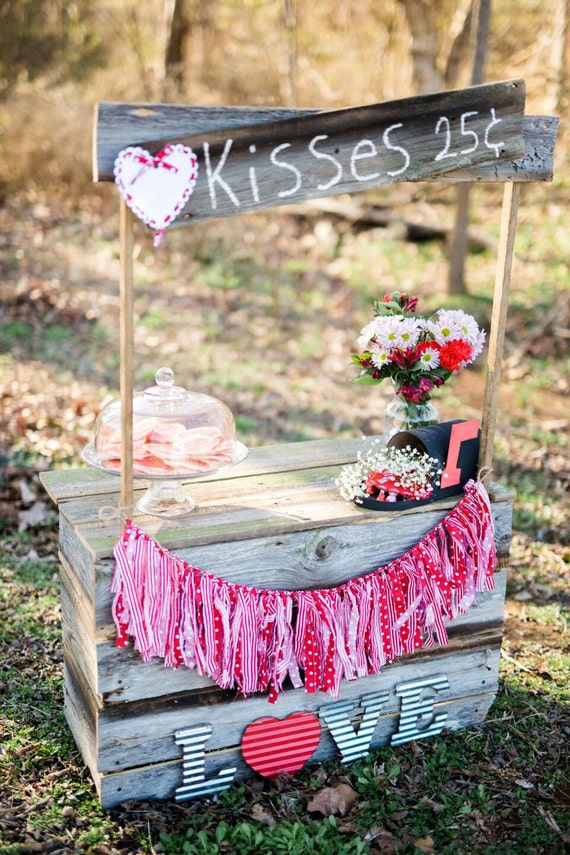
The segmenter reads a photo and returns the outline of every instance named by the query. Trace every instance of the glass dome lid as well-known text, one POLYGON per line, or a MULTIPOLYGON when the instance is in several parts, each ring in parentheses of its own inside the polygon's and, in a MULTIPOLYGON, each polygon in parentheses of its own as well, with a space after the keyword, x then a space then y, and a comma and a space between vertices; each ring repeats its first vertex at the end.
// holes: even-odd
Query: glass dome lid
MULTIPOLYGON (((174 384, 174 374, 170 368, 158 368, 155 377, 156 385, 133 396, 133 473, 135 477, 161 479, 192 477, 241 461, 247 454, 247 448, 236 439, 235 420, 229 408, 221 400, 206 394, 188 391, 174 384)), ((83 458, 93 466, 110 472, 119 473, 121 469, 121 400, 114 400, 102 408, 96 419, 93 444, 84 449, 83 458)))

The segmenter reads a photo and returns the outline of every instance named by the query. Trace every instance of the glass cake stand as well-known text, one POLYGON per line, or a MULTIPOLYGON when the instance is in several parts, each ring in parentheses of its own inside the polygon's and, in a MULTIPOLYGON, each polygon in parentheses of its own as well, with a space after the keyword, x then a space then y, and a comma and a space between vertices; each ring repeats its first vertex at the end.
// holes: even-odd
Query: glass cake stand
MULTIPOLYGON (((235 420, 227 405, 215 397, 198 392, 192 392, 174 385, 174 372, 164 366, 155 373, 155 385, 132 397, 132 411, 133 478, 151 483, 136 505, 137 510, 147 514, 168 518, 184 516, 196 507, 196 501, 187 494, 183 482, 202 477, 242 462, 248 454, 247 447, 236 439, 235 420)), ((121 472, 122 434, 121 401, 114 399, 102 408, 96 419, 93 442, 82 451, 82 459, 91 466, 101 471, 118 476, 121 472)))
MULTIPOLYGON (((188 473, 157 476, 133 474, 134 480, 150 482, 144 494, 137 502, 135 506, 137 510, 143 513, 167 519, 185 516, 192 512, 197 506, 197 502, 186 490, 182 482, 206 476, 213 472, 218 472, 242 462, 248 456, 248 448, 238 440, 235 444, 234 458, 229 463, 193 474, 188 473)), ((116 469, 105 466, 98 462, 94 446, 92 442, 84 448, 81 455, 82 459, 92 467, 100 471, 120 477, 120 472, 116 469)))

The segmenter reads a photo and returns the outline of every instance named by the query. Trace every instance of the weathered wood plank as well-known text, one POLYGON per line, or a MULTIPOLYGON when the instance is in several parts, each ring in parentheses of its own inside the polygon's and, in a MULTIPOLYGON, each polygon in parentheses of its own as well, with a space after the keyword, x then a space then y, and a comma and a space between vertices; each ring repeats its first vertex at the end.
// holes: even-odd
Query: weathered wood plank
POLYGON ((88 701, 89 693, 68 662, 64 661, 63 669, 64 685, 64 714, 78 748, 95 782, 99 779, 98 760, 97 729, 97 715, 88 701))
MULTIPOLYGON (((207 687, 216 687, 214 682, 192 670, 182 667, 178 669, 165 668, 161 660, 154 660, 146 664, 142 662, 138 653, 132 649, 117 648, 114 644, 115 635, 114 624, 108 623, 99 629, 97 648, 97 681, 91 684, 94 693, 103 696, 106 705, 138 701, 150 698, 167 697, 176 693, 199 691, 207 687)), ((484 633, 499 636, 503 628, 506 571, 495 573, 495 589, 490 592, 483 592, 478 595, 477 604, 451 622, 447 624, 450 643, 447 649, 450 654, 456 649, 460 649, 462 643, 477 638, 476 643, 483 643, 480 638, 484 633)), ((415 656, 430 656, 430 651, 426 649, 415 656)))
MULTIPOLYGON (((240 744, 244 729, 251 722, 262 716, 271 715, 283 718, 295 711, 309 710, 314 712, 335 701, 320 694, 309 695, 301 688, 282 695, 275 706, 269 706, 266 696, 257 696, 246 699, 238 698, 231 703, 209 705, 205 707, 185 707, 181 698, 178 704, 160 711, 125 717, 110 714, 108 709, 100 713, 98 724, 99 757, 98 764, 99 772, 116 770, 175 758, 180 754, 172 736, 177 730, 205 723, 212 725, 212 736, 208 743, 208 751, 240 744)), ((445 674, 450 682, 448 698, 463 698, 496 689, 500 640, 495 646, 432 657, 426 660, 414 657, 388 666, 378 675, 372 675, 364 679, 343 683, 339 700, 359 699, 362 695, 384 690, 391 693, 382 714, 391 714, 399 708, 400 701, 393 690, 398 683, 420 679, 436 674, 445 674)))
POLYGON ((61 579, 61 607, 62 639, 65 661, 73 662, 78 672, 82 674, 84 679, 94 696, 98 693, 98 684, 99 680, 96 644, 93 621, 93 611, 77 584, 73 573, 68 571, 64 562, 62 562, 61 579))
POLYGON ((84 593, 88 602, 92 602, 95 595, 95 571, 93 554, 88 545, 73 529, 60 514, 59 537, 60 555, 64 557, 68 563, 69 567, 73 568, 73 574, 84 593))
POLYGON ((524 154, 511 160, 503 160, 499 162, 465 167, 460 170, 448 173, 445 177, 445 181, 453 182, 466 181, 491 183, 502 182, 526 183, 539 181, 544 182, 553 181, 554 153, 560 121, 559 116, 525 116, 523 122, 524 154))
MULTIPOLYGON (((237 466, 212 472, 184 482, 192 488, 197 484, 215 481, 231 481, 254 474, 259 475, 275 472, 288 472, 315 467, 340 466, 354 461, 359 450, 363 449, 364 437, 311 440, 293 443, 282 443, 251 448, 247 458, 237 466)), ((119 477, 104 473, 90 467, 68 469, 55 469, 40 475, 41 481, 52 500, 56 503, 74 499, 79 499, 92 495, 109 497, 109 505, 118 504, 119 477)), ((492 485, 498 492, 493 501, 509 500, 513 497, 512 493, 505 494, 503 486, 492 485)), ((137 479, 134 483, 147 485, 147 481, 137 479)), ((145 487, 139 487, 139 496, 145 487)))
POLYGON ((147 145, 160 140, 195 134, 202 134, 254 125, 260 123, 286 120, 302 115, 314 115, 315 110, 302 111, 290 108, 234 107, 144 103, 100 102, 95 106, 93 150, 93 178, 95 182, 113 179, 113 167, 116 156, 123 148, 133 145, 147 145))
MULTIPOLYGON (((245 478, 229 483, 211 481, 193 485, 192 494, 198 501, 198 508, 187 517, 171 522, 136 514, 135 521, 150 535, 155 537, 168 548, 180 550, 186 546, 263 537, 276 537, 292 532, 341 525, 386 524, 396 519, 404 527, 414 527, 411 518, 420 520, 420 528, 425 527, 421 518, 440 514, 439 519, 460 499, 454 496, 411 511, 380 513, 363 509, 341 499, 333 483, 340 467, 318 468, 289 473, 273 473, 245 478)), ((62 534, 70 529, 84 553, 98 560, 111 556, 120 528, 118 518, 99 517, 99 509, 107 502, 93 495, 80 500, 59 503, 62 534)))
MULTIPOLYGON (((259 122, 290 119, 299 115, 312 115, 318 111, 277 109, 259 110, 255 108, 208 108, 158 104, 154 105, 101 103, 98 107, 96 126, 98 137, 94 150, 95 162, 94 168, 95 180, 112 180, 113 163, 117 153, 129 145, 143 145, 172 135, 200 133, 255 124, 259 122), (206 112, 212 110, 211 116, 206 112)), ((552 180, 554 152, 560 120, 558 116, 531 116, 523 116, 522 134, 524 143, 524 153, 515 158, 462 167, 446 174, 443 180, 453 182, 527 182, 552 180)), ((442 180, 438 177, 424 180, 442 180)))
MULTIPOLYGON (((362 517, 345 515, 345 503, 341 501, 337 515, 331 520, 312 521, 293 515, 245 515, 239 510, 210 515, 210 526, 195 524, 195 529, 143 527, 164 546, 192 565, 216 574, 236 583, 255 584, 260 587, 290 589, 331 587, 387 564, 413 546, 447 515, 449 508, 445 502, 423 507, 423 514, 378 514, 363 512, 362 517)), ((62 550, 69 564, 80 577, 83 588, 96 613, 96 624, 102 623, 109 604, 109 595, 105 593, 112 570, 112 550, 120 533, 118 521, 114 528, 82 527, 78 531, 62 516, 60 522, 63 543, 62 550), (91 578, 96 566, 97 580, 93 585, 91 578)), ((500 556, 508 555, 512 522, 512 504, 505 502, 491 504, 497 550, 500 556)))
MULTIPOLYGON (((181 761, 173 760, 110 774, 98 774, 95 779, 102 805, 109 809, 128 799, 144 800, 149 798, 164 799, 173 798, 176 789, 182 785, 181 761)), ((434 705, 434 712, 447 712, 448 716, 444 730, 454 731, 482 724, 495 696, 494 691, 434 705)), ((214 778, 221 769, 236 767, 235 782, 252 779, 256 775, 245 762, 239 748, 233 747, 228 749, 206 753, 205 773, 207 778, 214 778)), ((374 734, 372 748, 378 748, 388 743, 398 724, 398 714, 394 713, 379 722, 374 734)), ((309 762, 314 763, 332 759, 340 755, 331 737, 324 731, 319 746, 309 762)))
POLYGON ((153 154, 167 143, 178 142, 191 147, 199 161, 198 179, 191 196, 176 221, 178 225, 278 206, 287 203, 363 190, 400 181, 415 181, 438 177, 459 168, 506 158, 513 159, 525 153, 522 134, 525 94, 524 81, 516 80, 473 87, 360 107, 302 115, 280 121, 264 122, 244 127, 184 135, 149 143, 148 150, 153 154))

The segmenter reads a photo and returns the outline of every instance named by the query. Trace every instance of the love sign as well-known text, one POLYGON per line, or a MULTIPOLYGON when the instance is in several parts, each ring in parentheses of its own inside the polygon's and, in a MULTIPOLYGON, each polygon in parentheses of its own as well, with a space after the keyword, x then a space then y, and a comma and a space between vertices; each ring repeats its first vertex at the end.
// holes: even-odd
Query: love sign
POLYGON ((114 172, 116 184, 128 207, 141 219, 155 231, 155 246, 160 242, 163 231, 183 209, 194 188, 198 173, 198 160, 191 148, 180 144, 167 145, 154 155, 139 147, 130 147, 120 152, 115 161, 114 172))
MULTIPOLYGON (((283 719, 263 717, 247 725, 242 735, 241 750, 243 758, 250 767, 264 777, 274 780, 280 773, 295 774, 309 761, 319 744, 323 729, 333 739, 341 755, 341 762, 348 764, 366 756, 372 748, 374 735, 381 713, 390 701, 391 692, 384 690, 360 697, 357 701, 343 700, 321 707, 318 716, 308 711, 294 712, 283 719)), ((423 678, 397 683, 393 690, 401 703, 397 716, 397 725, 389 740, 391 746, 440 734, 448 718, 448 710, 441 710, 441 699, 449 700, 450 684, 446 674, 434 674, 423 678)), ((176 801, 212 795, 230 787, 236 773, 236 767, 228 767, 207 778, 205 768, 206 753, 205 747, 213 732, 212 725, 203 724, 174 733, 175 740, 183 749, 183 783, 175 792, 176 801)))

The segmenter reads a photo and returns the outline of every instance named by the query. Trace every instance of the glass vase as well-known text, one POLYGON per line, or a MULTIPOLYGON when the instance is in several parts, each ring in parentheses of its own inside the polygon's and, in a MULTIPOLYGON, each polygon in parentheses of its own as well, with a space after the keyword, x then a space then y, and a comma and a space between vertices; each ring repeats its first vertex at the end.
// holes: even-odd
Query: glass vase
POLYGON ((401 431, 415 429, 438 423, 440 416, 439 409, 430 401, 419 403, 414 403, 396 395, 386 408, 384 415, 383 435, 386 442, 397 433, 401 431))

